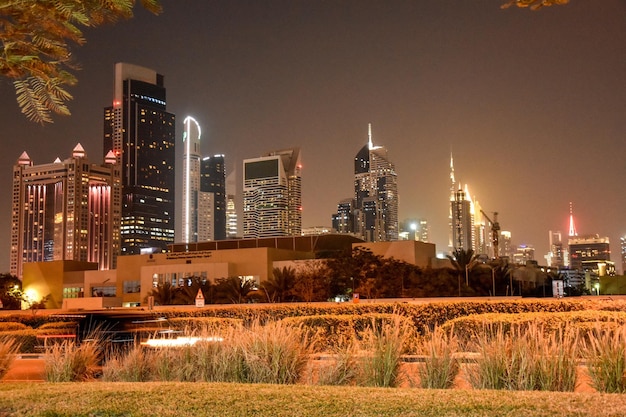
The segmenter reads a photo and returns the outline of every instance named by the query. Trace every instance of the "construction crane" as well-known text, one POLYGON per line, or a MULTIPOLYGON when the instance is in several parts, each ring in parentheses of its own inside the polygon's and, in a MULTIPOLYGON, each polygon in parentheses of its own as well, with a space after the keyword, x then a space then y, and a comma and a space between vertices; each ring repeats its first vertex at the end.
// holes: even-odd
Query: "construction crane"
POLYGON ((499 238, 500 226, 497 219, 498 212, 493 212, 493 222, 489 217, 482 209, 481 212, 490 223, 491 225, 491 240, 494 251, 494 258, 497 259, 499 258, 499 238))

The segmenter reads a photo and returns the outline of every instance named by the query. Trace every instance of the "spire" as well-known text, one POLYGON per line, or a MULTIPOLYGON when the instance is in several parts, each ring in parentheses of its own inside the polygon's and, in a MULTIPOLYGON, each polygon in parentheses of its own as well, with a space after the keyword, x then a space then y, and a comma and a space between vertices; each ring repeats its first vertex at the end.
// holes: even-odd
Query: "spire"
POLYGON ((570 207, 569 227, 569 235, 570 237, 577 236, 577 232, 575 227, 573 215, 573 203, 571 202, 569 203, 570 207))
POLYGON ((370 150, 374 148, 372 137, 372 132, 371 123, 368 123, 368 146, 370 150))
POLYGON ((86 153, 84 149, 80 143, 78 143, 73 150, 72 156, 75 158, 85 157, 86 155, 86 153))
POLYGON ((32 162, 28 154, 27 154, 25 150, 20 156, 18 159, 17 164, 20 165, 31 166, 32 164, 32 162))

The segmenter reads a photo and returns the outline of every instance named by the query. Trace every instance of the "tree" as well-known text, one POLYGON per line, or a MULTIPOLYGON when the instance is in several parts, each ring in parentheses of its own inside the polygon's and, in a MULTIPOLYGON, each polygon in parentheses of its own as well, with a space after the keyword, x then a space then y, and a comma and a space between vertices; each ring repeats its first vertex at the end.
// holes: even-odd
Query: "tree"
POLYGON ((175 304, 176 288, 172 286, 170 282, 165 282, 159 284, 149 292, 148 297, 153 296, 155 305, 170 305, 175 304))
POLYGON ((511 0, 501 6, 503 8, 508 8, 512 6, 516 6, 520 8, 530 8, 530 10, 537 10, 545 6, 559 5, 563 5, 569 3, 569 0, 511 0))
POLYGON ((294 268, 284 267, 282 268, 273 268, 273 272, 272 276, 261 284, 261 287, 265 290, 269 302, 284 302, 288 300, 288 298, 292 296, 296 276, 294 268))
MULTIPOLYGON (((71 114, 65 103, 73 98, 64 87, 73 85, 78 81, 70 71, 78 68, 77 64, 73 62, 70 44, 82 45, 86 42, 80 27, 94 27, 132 17, 136 0, 4 0, 0 6, 0 43, 3 52, 0 56, 0 75, 13 80, 19 106, 28 119, 39 123, 52 122, 51 113, 66 115, 71 114)), ((158 0, 139 0, 145 9, 157 14, 162 10, 158 0)))
POLYGON ((323 262, 317 261, 314 263, 310 263, 297 274, 293 289, 294 296, 304 302, 325 301, 332 295, 329 292, 328 270, 323 262))
POLYGON ((7 273, 3 274, 0 274, 0 300, 2 303, 4 309, 17 310, 21 309, 21 304, 23 295, 21 281, 17 277, 7 273))
POLYGON ((229 303, 233 303, 237 304, 247 302, 249 299, 249 294, 255 290, 255 283, 253 279, 238 277, 238 276, 216 279, 215 296, 216 303, 220 303, 224 304, 229 303))
POLYGON ((473 249, 467 249, 467 250, 458 248, 460 249, 455 249, 452 255, 447 255, 447 258, 451 261, 453 268, 457 271, 458 277, 458 285, 459 297, 461 294, 461 285, 462 277, 464 274, 465 278, 466 284, 469 284, 469 275, 471 270, 473 269, 477 262, 477 255, 475 254, 473 249))

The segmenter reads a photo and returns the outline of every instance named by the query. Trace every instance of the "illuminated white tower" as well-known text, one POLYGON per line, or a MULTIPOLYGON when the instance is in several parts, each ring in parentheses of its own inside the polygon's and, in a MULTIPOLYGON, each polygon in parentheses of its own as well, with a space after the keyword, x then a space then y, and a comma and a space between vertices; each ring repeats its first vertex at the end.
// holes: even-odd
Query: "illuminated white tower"
POLYGON ((186 243, 198 241, 198 202, 200 186, 200 164, 201 159, 200 146, 201 129, 197 121, 192 117, 188 116, 184 120, 183 145, 184 143, 183 168, 183 208, 182 221, 183 225, 182 234, 182 241, 186 243))

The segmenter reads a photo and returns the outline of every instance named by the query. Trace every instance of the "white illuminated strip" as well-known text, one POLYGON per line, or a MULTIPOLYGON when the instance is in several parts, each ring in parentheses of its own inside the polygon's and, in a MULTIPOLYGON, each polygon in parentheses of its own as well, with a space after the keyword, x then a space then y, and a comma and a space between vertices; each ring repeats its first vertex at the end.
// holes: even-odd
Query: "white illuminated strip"
POLYGON ((185 169, 184 176, 185 183, 184 188, 184 226, 183 224, 184 232, 183 240, 185 244, 190 242, 190 223, 191 209, 190 205, 191 201, 191 189, 190 191, 191 183, 191 141, 191 121, 195 124, 198 134, 197 140, 199 141, 201 136, 201 131, 199 123, 191 116, 187 116, 184 120, 185 130, 183 138, 183 141, 186 141, 185 169))
POLYGON ((199 342, 222 342, 224 338, 218 337, 179 337, 175 339, 150 339, 140 344, 151 347, 175 347, 192 346, 199 342))

